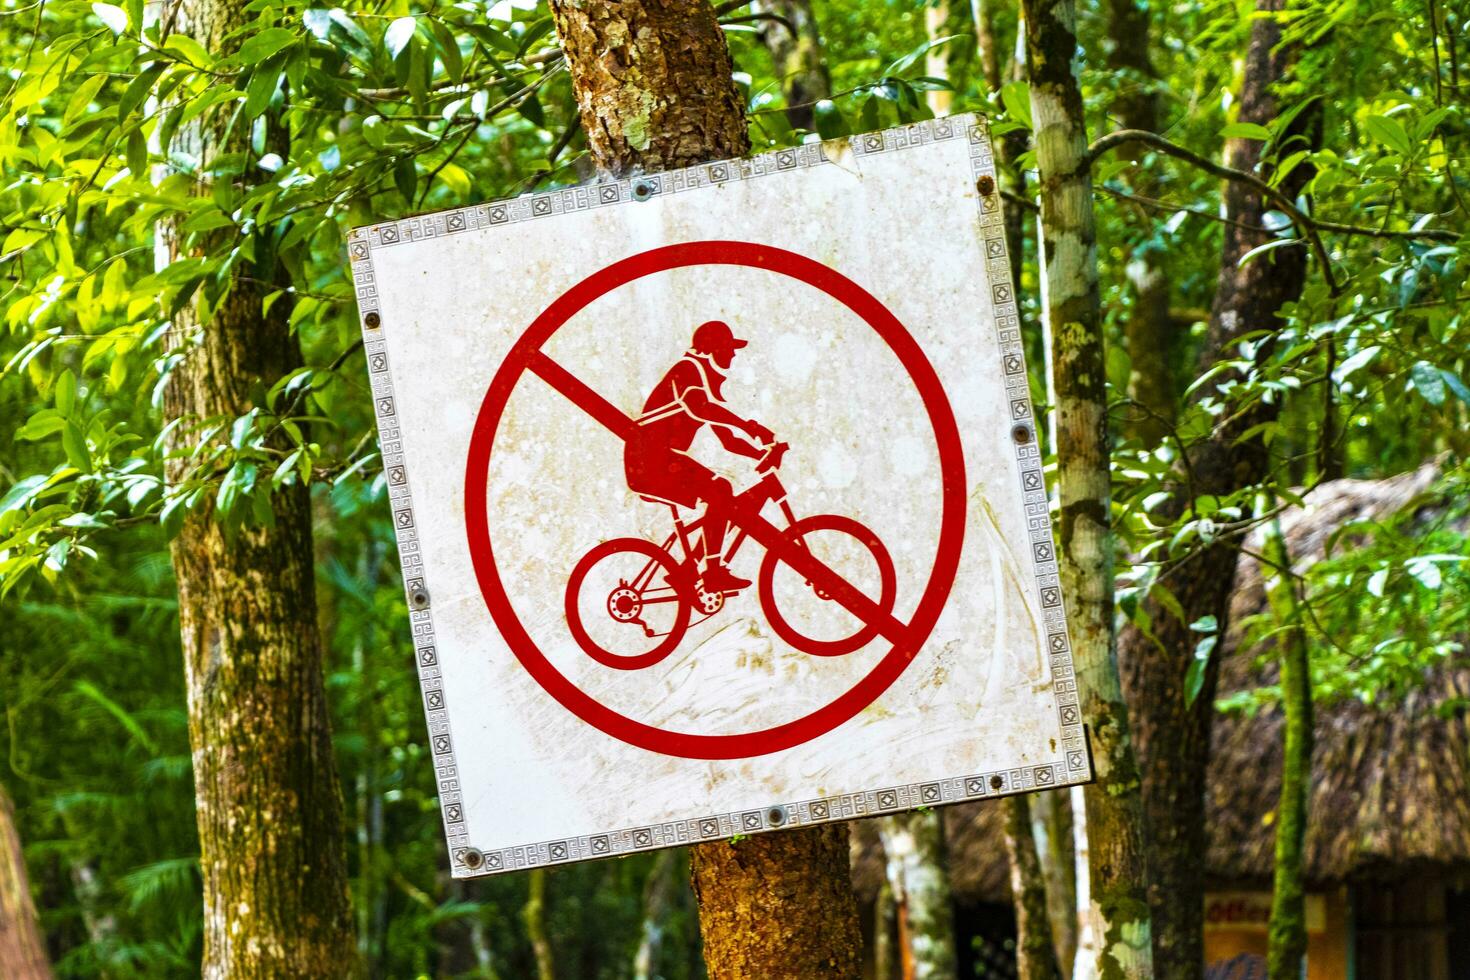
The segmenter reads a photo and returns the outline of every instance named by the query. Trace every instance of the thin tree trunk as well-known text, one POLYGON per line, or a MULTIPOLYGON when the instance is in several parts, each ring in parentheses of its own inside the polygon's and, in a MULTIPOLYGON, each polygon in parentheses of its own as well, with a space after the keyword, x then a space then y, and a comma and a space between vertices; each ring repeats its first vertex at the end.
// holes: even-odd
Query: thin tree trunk
MULTIPOLYGON (((722 32, 708 0, 631 0, 618 4, 552 0, 551 8, 564 49, 589 146, 601 172, 616 175, 678 167, 747 153, 749 144, 742 103, 731 76, 733 64, 722 32)), ((857 907, 850 880, 847 826, 841 824, 763 834, 738 842, 719 842, 691 847, 691 871, 709 975, 716 980, 782 976, 857 977, 861 945, 857 907)))
POLYGON ((658 965, 668 907, 675 885, 676 850, 668 849, 659 853, 651 870, 644 891, 642 937, 634 959, 633 974, 635 980, 653 980, 658 965))
POLYGON ((20 839, 14 822, 14 807, 4 787, 0 785, 0 975, 11 980, 49 980, 52 976, 32 896, 20 839))
MULTIPOLYGON (((1159 445, 1168 434, 1176 415, 1172 364, 1173 334, 1169 310, 1170 286, 1162 246, 1154 241, 1152 216, 1143 213, 1133 224, 1132 237, 1142 239, 1131 248, 1125 271, 1133 291, 1132 306, 1124 322, 1125 339, 1132 366, 1129 379, 1129 395, 1137 404, 1130 413, 1132 434, 1149 448, 1159 445)), ((1152 87, 1158 79, 1150 58, 1150 19, 1148 9, 1135 0, 1109 0, 1109 67, 1121 75, 1119 93, 1113 102, 1112 113, 1123 128, 1159 132, 1159 99, 1152 87)), ((1153 197, 1156 183, 1146 169, 1135 170, 1134 183, 1143 194, 1153 197)), ((1117 152, 1136 157, 1143 148, 1132 143, 1119 148, 1117 152)))
POLYGON ((1076 905, 1074 919, 1077 940, 1071 980, 1098 980, 1098 941, 1091 909, 1088 839, 1086 831, 1084 792, 1081 786, 1073 786, 1069 792, 1069 803, 1074 817, 1073 823, 1075 872, 1074 876, 1076 905))
POLYGON ((904 972, 904 980, 955 980, 957 970, 951 898, 940 813, 931 810, 880 818, 879 831, 885 854, 886 877, 900 911, 903 962, 912 965, 904 972))
POLYGON ((873 945, 874 975, 877 980, 894 980, 894 952, 896 923, 895 906, 892 889, 885 876, 878 889, 874 909, 874 928, 873 945))
POLYGON ((1102 324, 1098 290, 1093 204, 1082 96, 1072 62, 1077 49, 1073 0, 1024 0, 1034 138, 1041 186, 1041 214, 1055 385, 1059 498, 1059 571, 1067 606, 1082 712, 1091 727, 1097 780, 1084 789, 1086 829, 1090 853, 1090 910, 1098 941, 1098 973, 1107 977, 1152 977, 1152 946, 1139 775, 1119 679, 1114 641, 1110 470, 1102 324))
POLYGON ((547 934, 545 912, 545 895, 546 871, 543 867, 528 871, 528 898, 522 910, 522 917, 535 959, 538 980, 555 980, 553 950, 547 934))
MULTIPOLYGON (((1190 980, 1202 977, 1204 882, 1199 857, 1205 851, 1205 781, 1217 670, 1214 660, 1208 662, 1200 690, 1191 704, 1185 694, 1186 677, 1200 636, 1187 625, 1214 615, 1219 636, 1227 630, 1239 541, 1230 539, 1210 544, 1169 575, 1167 584, 1184 611, 1182 620, 1153 600, 1144 606, 1152 622, 1153 638, 1130 624, 1119 637, 1120 655, 1143 771, 1151 844, 1151 901, 1154 913, 1156 964, 1161 976, 1190 980)), ((1223 190, 1226 224, 1219 277, 1200 371, 1234 351, 1242 334, 1277 328, 1280 307, 1298 298, 1306 278, 1306 250, 1294 247, 1276 249, 1242 266, 1239 261, 1247 251, 1269 240, 1266 234, 1247 229, 1261 227, 1268 205, 1250 188, 1231 182, 1223 190)), ((1260 482, 1268 474, 1269 456, 1259 438, 1240 440, 1246 430, 1272 419, 1277 407, 1262 403, 1235 415, 1189 452, 1188 471, 1195 494, 1222 496, 1260 482)), ((1286 73, 1293 53, 1279 47, 1280 28, 1268 15, 1253 23, 1240 100, 1239 121, 1266 124, 1278 114, 1272 88, 1286 73)), ((1260 141, 1233 138, 1226 143, 1226 164, 1253 172, 1260 162, 1260 141)), ((1282 189, 1294 198, 1313 171, 1305 163, 1288 176, 1282 189)), ((1316 134, 1321 118, 1310 108, 1293 120, 1296 133, 1316 134)), ((1219 385, 1239 378, 1231 372, 1216 377, 1199 396, 1216 392, 1219 385)), ((1259 0, 1257 10, 1267 14, 1283 8, 1283 0, 1259 0)), ((1176 500, 1176 514, 1187 501, 1176 500)))
POLYGON ((1050 926, 1044 881, 1033 833, 1031 796, 1018 795, 1006 799, 1005 838, 1011 873, 1010 877, 1013 901, 1016 913, 1017 980, 1055 980, 1061 973, 1050 926))
MULTIPOLYGON (((268 502, 274 521, 227 532, 208 499, 190 512, 170 549, 178 585, 204 896, 202 975, 243 980, 280 977, 340 977, 357 973, 357 952, 347 886, 342 800, 329 733, 316 605, 309 490, 299 482, 275 491, 268 502)), ((165 415, 169 425, 167 477, 173 485, 186 477, 196 424, 202 420, 235 419, 256 407, 255 395, 302 363, 284 299, 262 314, 262 298, 275 287, 254 282, 271 274, 246 266, 212 298, 212 315, 203 323, 192 307, 176 316, 169 343, 182 357, 166 384, 165 415)), ((244 0, 182 0, 174 23, 212 52, 225 55, 239 47, 235 33, 256 18, 244 0)), ((196 123, 177 138, 199 161, 198 173, 210 173, 211 161, 228 154, 250 155, 250 128, 221 110, 196 123)), ((180 236, 160 225, 157 250, 161 264, 182 258, 180 236)), ((271 141, 279 142, 282 131, 273 120, 271 141)))
MULTIPOLYGON (((934 41, 946 36, 949 12, 947 0, 935 0, 925 11, 926 27, 929 40, 934 41)), ((948 48, 942 44, 929 48, 925 55, 925 76, 948 79, 949 69, 948 48)), ((925 92, 926 102, 931 112, 938 116, 948 114, 952 101, 953 93, 943 89, 935 89, 925 92)))
POLYGON ((1267 541, 1267 557, 1277 566, 1276 583, 1269 591, 1270 603, 1283 630, 1278 634, 1281 697, 1284 717, 1281 787, 1276 817, 1273 894, 1268 933, 1268 975, 1271 980, 1295 980, 1300 977, 1307 946, 1303 873, 1303 854, 1314 734, 1312 694, 1307 640, 1303 628, 1290 554, 1277 516, 1267 541))
POLYGON ((1071 980, 1078 945, 1077 888, 1073 818, 1069 791, 1054 790, 1032 795, 1030 806, 1033 828, 1047 904, 1047 914, 1060 972, 1064 980, 1071 980))
POLYGON ((785 114, 792 128, 814 131, 814 103, 829 97, 831 93, 830 76, 823 55, 820 31, 810 0, 760 0, 754 6, 755 11, 779 19, 764 22, 760 32, 761 39, 771 55, 776 75, 780 81, 786 102, 785 114))

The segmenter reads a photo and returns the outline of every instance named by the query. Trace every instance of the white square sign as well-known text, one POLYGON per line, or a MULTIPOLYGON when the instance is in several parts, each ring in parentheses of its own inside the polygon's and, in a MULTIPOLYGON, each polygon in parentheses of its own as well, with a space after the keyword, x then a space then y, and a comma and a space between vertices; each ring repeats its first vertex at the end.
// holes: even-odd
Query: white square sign
POLYGON ((1078 704, 988 134, 981 119, 963 116, 612 183, 596 183, 361 228, 348 243, 445 824, 456 875, 489 874, 1082 782, 1092 776, 1078 704))

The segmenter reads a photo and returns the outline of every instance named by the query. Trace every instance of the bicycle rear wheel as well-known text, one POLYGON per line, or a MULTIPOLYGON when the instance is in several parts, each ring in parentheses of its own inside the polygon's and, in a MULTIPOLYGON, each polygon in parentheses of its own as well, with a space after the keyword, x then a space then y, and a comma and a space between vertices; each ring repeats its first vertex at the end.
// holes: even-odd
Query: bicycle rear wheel
POLYGON ((601 665, 622 670, 638 670, 657 664, 671 654, 686 635, 692 608, 687 596, 673 584, 678 578, 678 565, 665 550, 641 538, 616 538, 595 546, 577 563, 569 579, 565 597, 565 612, 570 633, 584 652, 601 665))
MULTIPOLYGON (((780 560, 775 551, 767 551, 761 565, 758 584, 762 610, 775 633, 794 648, 809 655, 831 657, 845 655, 862 648, 877 636, 880 624, 864 622, 780 560)), ((803 548, 871 600, 884 615, 891 613, 896 597, 896 570, 885 546, 872 531, 856 520, 838 515, 814 515, 795 522, 782 533, 792 546, 803 548)))

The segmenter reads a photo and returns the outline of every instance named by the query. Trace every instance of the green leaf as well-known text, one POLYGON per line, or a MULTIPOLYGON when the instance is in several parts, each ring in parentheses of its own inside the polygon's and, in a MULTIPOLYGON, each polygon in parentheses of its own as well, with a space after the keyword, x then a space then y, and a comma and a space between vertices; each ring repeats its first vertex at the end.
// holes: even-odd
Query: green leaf
POLYGON ((1377 356, 1381 349, 1377 344, 1362 349, 1352 355, 1338 365, 1333 372, 1333 382, 1339 385, 1351 375, 1366 365, 1377 356))
POLYGON ((38 474, 25 478, 13 484, 0 501, 0 514, 22 507, 29 503, 34 492, 46 484, 49 478, 44 474, 38 474))
POLYGON ((401 17, 391 22, 384 34, 384 44, 391 58, 396 58, 405 48, 416 32, 417 22, 414 17, 401 17))
POLYGON ((258 117, 267 110, 280 85, 282 74, 278 63, 271 61, 256 68, 252 75, 246 91, 245 113, 248 119, 258 117))
POLYGON ((1302 239, 1292 238, 1277 238, 1262 245, 1254 247, 1241 256, 1237 264, 1240 268, 1262 255, 1275 249, 1288 246, 1299 246, 1303 244, 1302 239))
POLYGON ((1372 138, 1396 151, 1406 157, 1413 156, 1414 146, 1402 124, 1396 118, 1380 115, 1368 116, 1365 123, 1366 129, 1372 138))
POLYGON ((1218 635, 1212 634, 1204 637, 1197 643, 1193 653, 1193 657, 1187 669, 1184 686, 1187 705, 1192 706, 1202 691, 1211 655, 1218 641, 1218 635))
POLYGON ((62 430, 62 443, 70 464, 83 472, 90 472, 92 468, 91 458, 81 428, 74 422, 68 420, 62 430))
POLYGON ((70 124, 87 112, 93 99, 107 79, 107 75, 95 74, 85 79, 77 88, 69 100, 63 116, 63 124, 70 124))
POLYGON ((850 131, 846 119, 833 101, 824 99, 817 102, 813 108, 814 120, 818 133, 822 139, 832 139, 848 135, 850 131))
POLYGON ((249 38, 242 44, 238 54, 240 62, 245 65, 258 64, 297 42, 300 38, 296 32, 282 27, 271 27, 249 38))
POLYGON ((91 5, 93 11, 100 20, 115 33, 119 35, 127 31, 128 25, 128 17, 124 9, 113 4, 96 2, 91 5))
POLYGON ((463 76, 463 61, 457 38, 447 25, 435 18, 430 18, 428 22, 435 39, 446 73, 453 82, 459 83, 463 76))
POLYGON ((394 168, 394 178, 396 187, 409 206, 413 205, 416 193, 417 173, 414 161, 411 157, 404 157, 399 159, 394 168))
POLYGON ((1002 102, 1010 119, 1030 130, 1034 129, 1029 98, 1029 86, 1023 81, 1014 81, 1002 86, 1000 93, 1002 102))
POLYGON ((1224 138, 1240 138, 1253 140, 1266 141, 1272 139, 1272 132, 1265 126, 1254 123, 1237 121, 1227 125, 1220 130, 1220 136, 1224 138))
POLYGON ((163 46, 164 50, 178 55, 196 67, 208 68, 213 65, 214 59, 198 41, 186 34, 179 33, 170 34, 163 46))
POLYGON ((1457 374, 1441 367, 1439 372, 1445 384, 1463 403, 1470 405, 1470 389, 1457 374))
POLYGON ((145 102, 155 83, 167 66, 165 62, 157 62, 142 71, 131 80, 119 100, 118 107, 119 122, 123 121, 145 102))
POLYGON ((1444 403, 1446 395, 1446 385, 1444 379, 1436 367, 1424 361, 1418 361, 1411 368, 1410 373, 1414 388, 1432 405, 1439 406, 1444 403))
POLYGON ((69 369, 64 369, 57 378, 53 395, 53 400, 58 412, 64 417, 72 414, 75 408, 77 389, 77 380, 75 374, 69 369))
POLYGON ((129 170, 133 177, 144 180, 148 179, 148 154, 146 138, 140 129, 135 128, 129 132, 126 150, 126 159, 129 170))
POLYGON ((151 755, 155 755, 159 752, 158 745, 148 735, 139 722, 123 707, 104 694, 90 682, 83 680, 78 680, 73 687, 77 692, 100 706, 116 719, 129 734, 151 755))

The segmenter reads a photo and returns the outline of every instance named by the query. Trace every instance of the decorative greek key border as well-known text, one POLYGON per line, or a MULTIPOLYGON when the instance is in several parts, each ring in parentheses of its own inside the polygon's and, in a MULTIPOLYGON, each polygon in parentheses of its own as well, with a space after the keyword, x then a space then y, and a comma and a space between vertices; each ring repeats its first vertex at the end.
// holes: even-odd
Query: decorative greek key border
POLYGON ((850 137, 849 148, 860 157, 962 138, 968 142, 971 169, 979 194, 986 274, 994 305, 996 336, 1008 389, 1013 440, 1028 522, 1037 595, 1042 611, 1062 735, 1061 757, 1047 764, 888 787, 822 799, 800 801, 487 851, 474 848, 469 840, 432 617, 384 337, 390 326, 382 321, 372 259, 373 250, 535 219, 646 200, 833 162, 819 143, 617 181, 596 182, 357 228, 349 234, 348 246, 383 457, 446 836, 456 877, 475 877, 833 821, 838 821, 1088 782, 1093 774, 1079 706, 1013 284, 1008 259, 991 143, 985 119, 968 113, 850 137))

